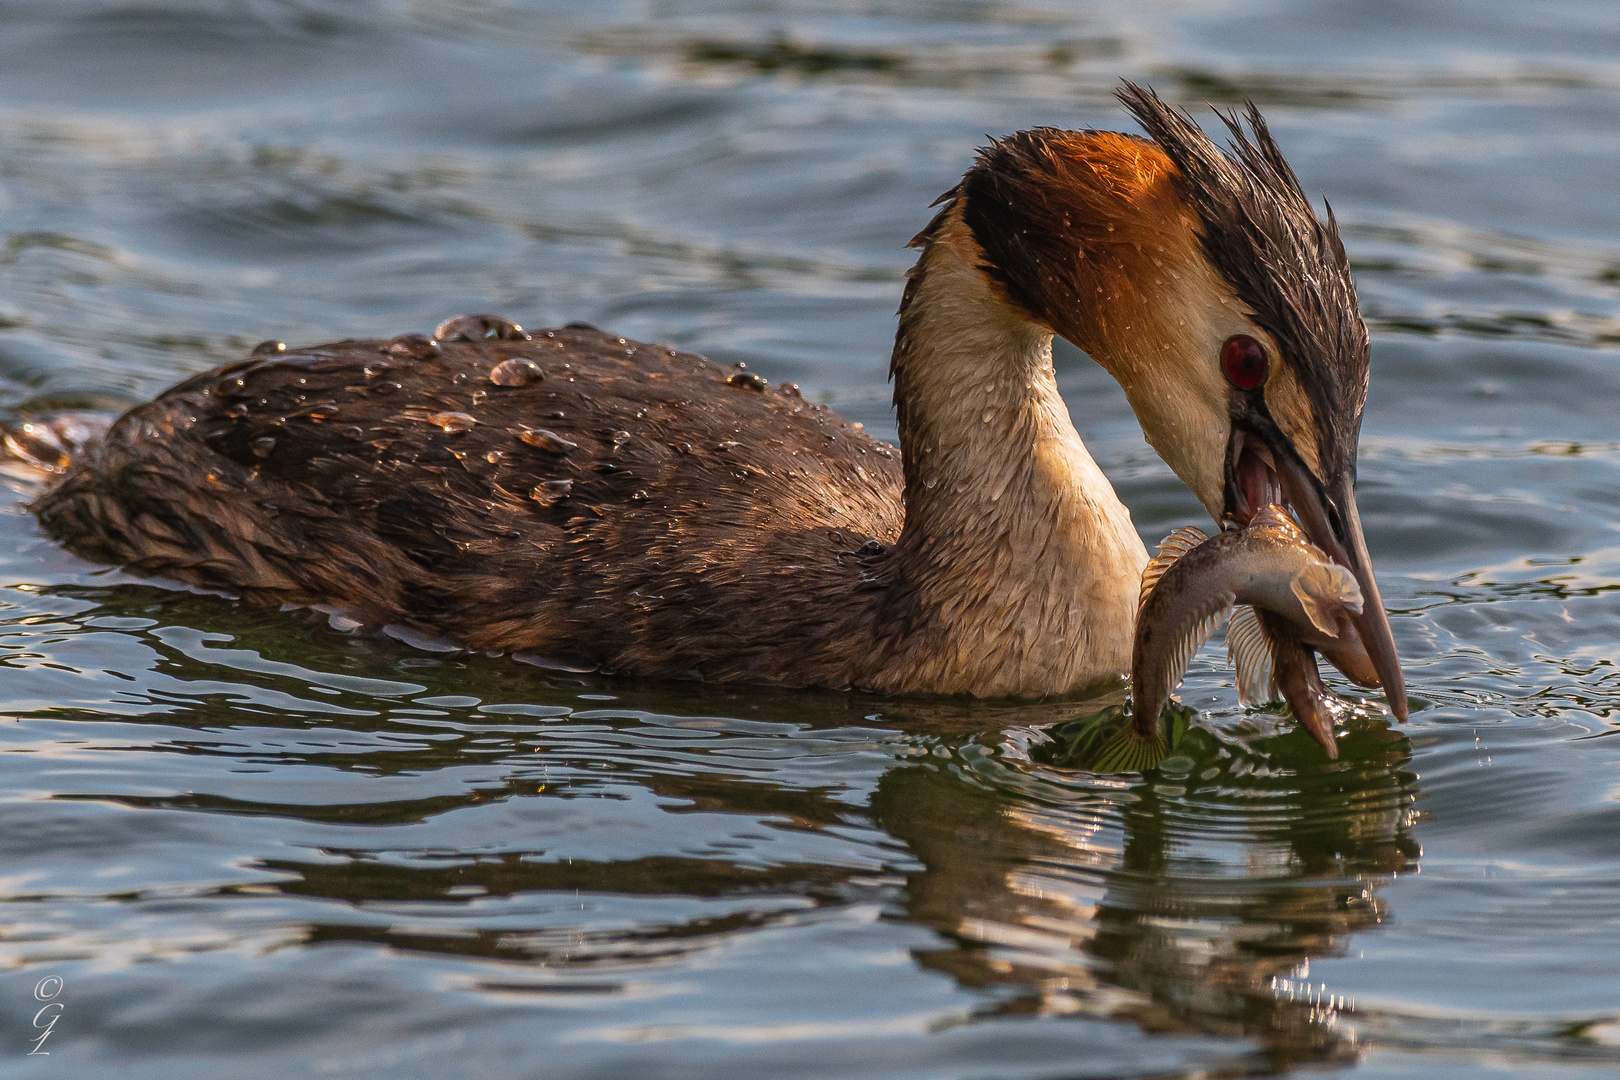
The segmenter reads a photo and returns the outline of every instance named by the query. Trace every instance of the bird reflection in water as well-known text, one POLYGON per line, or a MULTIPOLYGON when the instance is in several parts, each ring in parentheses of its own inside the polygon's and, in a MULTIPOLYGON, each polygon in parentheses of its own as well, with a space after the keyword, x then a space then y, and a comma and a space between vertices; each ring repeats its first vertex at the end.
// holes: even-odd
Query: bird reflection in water
POLYGON ((1411 832, 1416 785, 1408 741, 1379 719, 1365 718, 1340 741, 1341 761, 1329 762, 1301 731, 1266 738, 1252 728, 1233 737, 1195 729, 1160 770, 1138 777, 1102 777, 1042 764, 1061 747, 1032 731, 996 755, 971 739, 953 749, 953 768, 928 763, 895 769, 884 777, 872 803, 879 824, 909 845, 925 868, 909 878, 907 913, 956 942, 920 955, 919 961, 973 987, 1000 990, 987 1015, 1075 1013, 1129 1020, 1150 1031, 1254 1038, 1268 1068, 1354 1057, 1354 1026, 1340 1022, 1354 1007, 1309 979, 1310 963, 1345 954, 1351 937, 1388 917, 1379 889, 1416 865, 1420 850, 1411 832))
MULTIPOLYGON (((748 721, 686 720, 673 728, 607 712, 507 727, 503 717, 445 706, 470 728, 465 737, 389 743, 385 775, 416 778, 435 792, 404 800, 378 797, 375 756, 354 750, 368 733, 399 730, 382 709, 345 718, 351 737, 331 746, 264 744, 260 758, 325 768, 350 798, 316 803, 255 800, 253 791, 152 795, 95 791, 69 796, 151 811, 272 818, 318 826, 326 838, 318 856, 284 852, 254 862, 277 878, 228 889, 222 903, 269 894, 315 902, 283 929, 303 947, 343 944, 469 961, 467 989, 493 994, 618 1000, 641 980, 697 970, 687 964, 736 940, 794 924, 812 907, 878 903, 894 917, 942 935, 913 959, 978 995, 968 1022, 1020 1016, 1107 1018, 1149 1031, 1252 1040, 1258 1069, 1346 1059, 1355 1055, 1354 1016, 1311 977, 1311 962, 1335 957, 1388 916, 1378 891, 1419 858, 1411 827, 1417 788, 1407 740, 1366 706, 1345 719, 1336 762, 1305 731, 1261 711, 1191 727, 1156 771, 1106 776, 1059 764, 1077 727, 1074 705, 920 701, 750 691, 745 703, 771 718, 768 732, 748 721), (555 830, 506 837, 478 852, 437 846, 457 829, 489 829, 479 812, 512 804, 532 827, 556 814, 523 803, 605 797, 624 813, 600 827, 638 830, 634 852, 560 859, 555 830), (849 830, 892 837, 905 851, 883 847, 902 879, 856 860, 767 858, 692 848, 690 815, 762 823, 744 831, 814 836, 849 830), (864 806, 820 768, 799 774, 783 762, 871 755, 881 747, 893 756, 864 806), (465 766, 476 736, 477 763, 500 774, 470 788, 440 780, 465 766), (619 912, 615 898, 659 901, 619 912), (499 738, 512 739, 506 758, 488 752, 499 738)), ((204 735, 195 753, 218 753, 219 707, 207 702, 162 714, 163 730, 192 727, 204 735)), ((516 700, 551 701, 540 678, 513 680, 509 664, 476 667, 516 700)), ((685 703, 688 717, 736 711, 743 698, 696 686, 685 703)), ((238 626, 240 613, 207 597, 185 601, 195 623, 238 626)), ((129 606, 105 605, 102 612, 150 610, 151 590, 125 585, 129 606)), ((268 637, 235 640, 277 655, 268 637)))

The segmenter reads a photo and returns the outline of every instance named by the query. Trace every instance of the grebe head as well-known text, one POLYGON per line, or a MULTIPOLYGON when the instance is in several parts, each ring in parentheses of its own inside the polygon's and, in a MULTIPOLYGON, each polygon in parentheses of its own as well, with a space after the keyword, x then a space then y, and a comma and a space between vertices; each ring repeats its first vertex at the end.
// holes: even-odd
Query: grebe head
POLYGON ((1355 502, 1356 452, 1368 378, 1368 337, 1335 221, 1318 221, 1297 179, 1251 104, 1245 129, 1236 116, 1222 116, 1234 139, 1230 150, 1217 146, 1186 115, 1129 82, 1118 95, 1153 140, 1111 132, 1034 129, 991 144, 953 194, 962 202, 962 218, 985 254, 984 270, 1017 308, 1085 351, 1121 383, 1150 443, 1215 517, 1243 520, 1266 503, 1287 501, 1312 541, 1353 572, 1368 603, 1356 624, 1398 718, 1406 717, 1404 684, 1371 568, 1355 502))

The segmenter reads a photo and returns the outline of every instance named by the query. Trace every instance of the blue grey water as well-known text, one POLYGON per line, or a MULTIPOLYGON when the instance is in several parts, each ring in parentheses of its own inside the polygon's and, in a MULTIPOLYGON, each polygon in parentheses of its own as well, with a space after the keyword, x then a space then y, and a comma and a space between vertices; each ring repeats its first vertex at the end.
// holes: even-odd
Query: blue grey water
MULTIPOLYGON (((1362 509, 1414 698, 1410 723, 1394 726, 1375 701, 1357 708, 1336 764, 1278 714, 1241 709, 1218 647, 1204 650, 1181 695, 1201 712, 1185 752, 1148 776, 1098 777, 1054 763, 1052 733, 1086 705, 936 704, 619 681, 446 652, 149 583, 78 562, 45 540, 8 487, 0 555, 0 1077, 871 1078, 1209 1077, 1312 1071, 1372 1077, 1614 1076, 1620 1066, 1620 541, 1620 19, 1608 0, 1255 0, 1067 3, 1053 0, 5 0, 0 23, 0 411, 114 410, 273 337, 296 343, 428 329, 447 315, 495 309, 531 326, 578 320, 750 364, 892 437, 885 366, 909 239, 985 137, 1034 125, 1126 127, 1110 95, 1121 75, 1145 80, 1181 104, 1259 102, 1309 191, 1332 200, 1354 262, 1374 350, 1360 467, 1362 509)), ((1073 349, 1058 359, 1075 420, 1150 542, 1202 515, 1148 448, 1108 377, 1073 349)))

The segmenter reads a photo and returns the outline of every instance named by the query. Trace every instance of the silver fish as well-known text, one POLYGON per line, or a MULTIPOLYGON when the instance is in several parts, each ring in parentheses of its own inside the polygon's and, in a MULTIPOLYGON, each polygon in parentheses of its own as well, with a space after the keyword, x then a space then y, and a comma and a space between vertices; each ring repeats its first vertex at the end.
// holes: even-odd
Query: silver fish
POLYGON ((1133 656, 1134 717, 1137 736, 1156 739, 1158 715, 1170 693, 1180 684, 1193 653, 1237 606, 1228 634, 1229 652, 1238 671, 1239 697, 1245 701, 1270 700, 1280 688, 1299 721, 1336 757, 1331 712, 1317 674, 1312 650, 1319 649, 1341 670, 1362 685, 1377 685, 1377 674, 1350 619, 1362 612, 1363 596, 1353 575, 1312 544, 1282 508, 1268 505, 1255 514, 1246 527, 1230 529, 1211 538, 1194 528, 1180 530, 1168 537, 1144 572, 1133 656))

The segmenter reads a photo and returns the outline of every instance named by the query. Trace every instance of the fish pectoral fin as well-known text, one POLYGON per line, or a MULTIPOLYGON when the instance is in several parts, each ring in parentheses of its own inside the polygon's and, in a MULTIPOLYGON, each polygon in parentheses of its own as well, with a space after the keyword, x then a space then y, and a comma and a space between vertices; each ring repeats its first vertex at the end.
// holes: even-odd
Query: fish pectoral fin
POLYGON ((1254 608, 1248 605, 1238 605, 1234 610, 1226 632, 1229 663, 1236 669, 1236 681, 1240 702, 1246 705, 1262 704, 1278 699, 1279 693, 1275 678, 1273 651, 1254 608))
POLYGON ((1329 638, 1337 640, 1339 628, 1338 614, 1341 609, 1354 614, 1360 614, 1363 601, 1359 586, 1352 575, 1342 567, 1327 563, 1313 563, 1297 573, 1290 582, 1290 589, 1314 627, 1329 638))
POLYGON ((1143 570, 1139 598, 1139 612, 1154 588, 1167 570, 1191 550, 1209 539, 1208 535, 1196 526, 1187 526, 1173 532, 1158 545, 1158 551, 1143 570))

